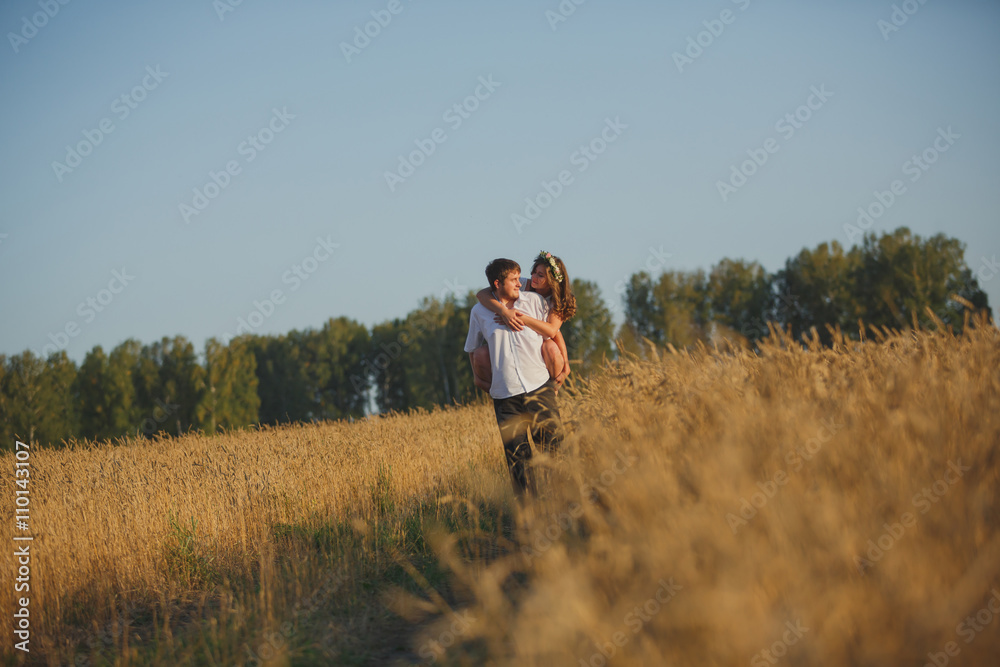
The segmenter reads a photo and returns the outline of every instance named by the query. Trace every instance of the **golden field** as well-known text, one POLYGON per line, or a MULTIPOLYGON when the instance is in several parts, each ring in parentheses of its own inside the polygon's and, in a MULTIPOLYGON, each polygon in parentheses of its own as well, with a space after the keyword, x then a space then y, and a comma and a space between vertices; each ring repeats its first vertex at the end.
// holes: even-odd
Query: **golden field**
MULTIPOLYGON (((523 506, 512 497, 492 408, 486 403, 427 412, 153 441, 123 441, 34 450, 30 453, 31 653, 16 651, 9 631, 2 651, 7 664, 142 665, 514 664, 519 665, 988 665, 1000 652, 1000 592, 1000 331, 982 322, 960 338, 938 332, 883 333, 861 344, 837 338, 832 349, 794 344, 779 332, 755 352, 726 346, 623 360, 559 394, 568 436, 558 457, 535 459, 544 475, 542 496, 523 506)), ((3 495, 13 499, 14 454, 3 455, 3 495)), ((7 589, 1 613, 11 624, 15 596, 7 589)), ((4 573, 17 572, 12 547, 0 559, 4 573)), ((14 503, 6 501, 2 518, 13 533, 14 503)))

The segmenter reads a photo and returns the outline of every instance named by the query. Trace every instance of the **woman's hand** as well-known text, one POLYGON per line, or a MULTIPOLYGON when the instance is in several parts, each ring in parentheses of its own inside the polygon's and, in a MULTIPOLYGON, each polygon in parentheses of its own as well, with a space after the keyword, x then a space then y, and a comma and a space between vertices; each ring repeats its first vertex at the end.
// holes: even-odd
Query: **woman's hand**
POLYGON ((564 363, 563 369, 554 379, 556 386, 557 390, 562 386, 565 380, 568 376, 570 372, 570 366, 568 363, 564 363))
POLYGON ((506 325, 513 331, 521 331, 525 326, 522 320, 522 314, 515 310, 504 307, 500 314, 496 315, 494 318, 495 322, 506 325))

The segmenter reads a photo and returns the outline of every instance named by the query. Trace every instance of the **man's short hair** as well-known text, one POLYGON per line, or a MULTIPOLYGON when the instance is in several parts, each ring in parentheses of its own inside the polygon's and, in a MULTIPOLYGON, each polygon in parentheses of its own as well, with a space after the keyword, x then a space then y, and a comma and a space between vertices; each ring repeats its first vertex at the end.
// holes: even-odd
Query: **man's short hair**
POLYGON ((490 287, 493 287, 496 281, 504 282, 511 272, 521 272, 521 267, 516 261, 504 258, 498 258, 489 263, 485 271, 490 287))

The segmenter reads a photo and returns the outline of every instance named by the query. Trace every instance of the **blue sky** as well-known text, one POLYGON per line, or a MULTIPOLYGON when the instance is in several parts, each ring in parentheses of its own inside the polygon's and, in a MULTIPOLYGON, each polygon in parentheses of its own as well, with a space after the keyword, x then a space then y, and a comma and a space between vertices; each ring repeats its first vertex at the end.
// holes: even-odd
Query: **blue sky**
MULTIPOLYGON (((268 3, 259 0, 148 2, 12 0, 0 7, 0 74, 4 103, 0 110, 0 354, 63 347, 77 361, 96 343, 109 349, 129 336, 147 342, 182 333, 201 349, 206 339, 235 333, 241 317, 259 334, 320 326, 329 317, 346 315, 369 325, 408 313, 422 297, 480 286, 487 261, 503 255, 527 264, 540 248, 562 255, 572 276, 596 281, 608 301, 617 304, 616 283, 640 269, 707 269, 723 257, 756 259, 772 272, 800 249, 833 239, 850 244, 844 228, 898 181, 895 198, 869 229, 880 233, 905 225, 923 236, 941 232, 967 243, 966 260, 975 272, 1000 253, 1000 125, 1000 4, 984 0, 831 3, 751 0, 674 3, 605 0, 489 3, 422 0, 268 3), (933 164, 906 164, 926 151, 933 164), (720 181, 741 186, 720 194, 720 181), (530 210, 525 198, 546 206, 530 210)), ((982 281, 994 307, 1000 302, 1000 277, 982 281)))

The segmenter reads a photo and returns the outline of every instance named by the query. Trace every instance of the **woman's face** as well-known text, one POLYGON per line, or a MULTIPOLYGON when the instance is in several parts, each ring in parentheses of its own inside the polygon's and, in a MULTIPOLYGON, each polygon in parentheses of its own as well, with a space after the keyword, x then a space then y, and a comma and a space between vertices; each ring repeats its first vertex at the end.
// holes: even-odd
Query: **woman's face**
POLYGON ((533 290, 537 292, 548 292, 548 286, 546 267, 542 264, 538 264, 533 270, 531 276, 531 285, 533 290))

